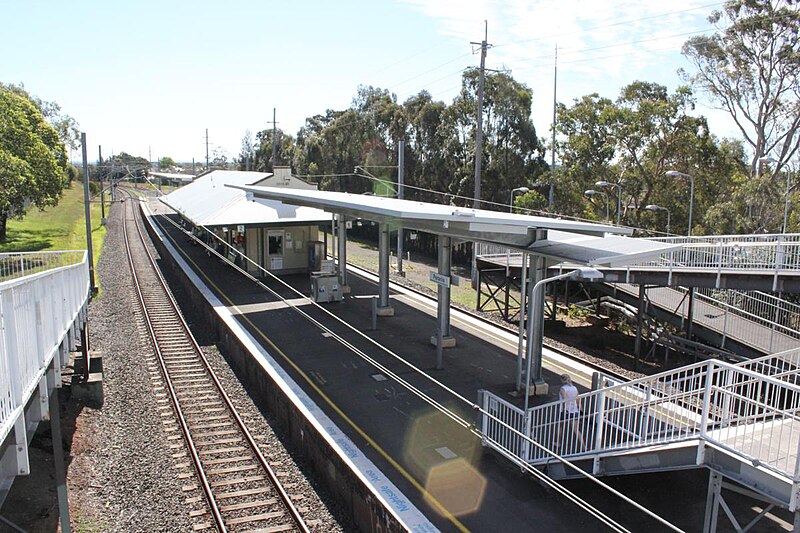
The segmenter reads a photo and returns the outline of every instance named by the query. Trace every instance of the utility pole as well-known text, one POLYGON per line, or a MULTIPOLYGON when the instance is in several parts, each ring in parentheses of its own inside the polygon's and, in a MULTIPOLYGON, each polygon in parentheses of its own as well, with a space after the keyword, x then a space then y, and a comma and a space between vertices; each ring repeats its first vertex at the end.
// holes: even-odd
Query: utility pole
POLYGON ((548 199, 548 207, 552 208, 554 204, 554 185, 553 181, 555 169, 556 128, 557 112, 557 52, 558 48, 556 44, 555 51, 554 74, 554 88, 553 109, 552 132, 551 161, 551 174, 548 199))
POLYGON ((276 110, 277 109, 273 108, 273 115, 272 126, 273 130, 272 141, 272 169, 274 174, 275 170, 274 169, 277 163, 277 147, 276 110))
MULTIPOLYGON (((485 20, 485 34, 484 39, 481 43, 473 42, 470 43, 474 45, 480 45, 481 49, 481 54, 479 75, 478 96, 476 115, 477 121, 475 155, 474 195, 473 208, 480 209, 481 185, 482 145, 483 145, 482 122, 485 70, 485 62, 487 50, 489 46, 487 42, 488 38, 488 22, 485 20)), ((473 288, 477 288, 477 243, 473 241, 472 250, 472 266, 471 271, 473 288)))
POLYGON ((101 145, 98 145, 98 151, 99 155, 98 160, 98 175, 100 188, 101 200, 101 224, 105 224, 105 218, 104 198, 103 175, 103 166, 102 149, 101 145))
MULTIPOLYGON (((153 162, 152 159, 151 147, 149 145, 148 148, 148 161, 151 166, 153 162)), ((160 171, 160 168, 159 169, 160 171)))
POLYGON ((484 39, 481 43, 473 42, 470 44, 480 45, 481 51, 478 92, 477 112, 476 113, 477 120, 476 139, 474 190, 474 197, 473 208, 480 208, 481 186, 482 146, 483 142, 482 127, 482 114, 484 91, 485 67, 485 62, 487 50, 489 46, 487 43, 488 35, 488 22, 485 20, 485 35, 484 39))
MULTIPOLYGON (((398 150, 398 180, 397 199, 403 199, 404 193, 404 153, 405 141, 400 139, 398 150)), ((402 224, 398 227, 397 242, 397 274, 404 277, 403 266, 403 243, 404 231, 402 224)))
POLYGON ((97 288, 95 282, 92 245, 91 220, 89 194, 89 175, 87 151, 86 138, 86 134, 81 131, 82 158, 83 162, 84 184, 85 223, 86 227, 87 251, 89 269, 90 283, 90 293, 93 295, 97 293, 97 288))
POLYGON ((209 170, 209 153, 208 146, 209 148, 208 133, 208 128, 206 128, 205 133, 206 156, 206 170, 209 170))
POLYGON ((196 174, 195 165, 195 158, 193 158, 192 161, 192 174, 194 175, 196 174))

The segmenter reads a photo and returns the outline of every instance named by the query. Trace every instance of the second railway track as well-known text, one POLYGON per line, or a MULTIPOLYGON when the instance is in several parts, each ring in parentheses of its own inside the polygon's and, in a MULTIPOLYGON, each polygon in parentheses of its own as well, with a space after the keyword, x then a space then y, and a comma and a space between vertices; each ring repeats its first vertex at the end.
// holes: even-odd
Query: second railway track
POLYGON ((310 531, 300 513, 234 407, 190 331, 157 267, 140 222, 137 201, 130 197, 126 202, 123 230, 129 262, 146 327, 186 446, 189 462, 182 465, 195 471, 181 476, 186 478, 184 489, 194 531, 253 532, 310 531))

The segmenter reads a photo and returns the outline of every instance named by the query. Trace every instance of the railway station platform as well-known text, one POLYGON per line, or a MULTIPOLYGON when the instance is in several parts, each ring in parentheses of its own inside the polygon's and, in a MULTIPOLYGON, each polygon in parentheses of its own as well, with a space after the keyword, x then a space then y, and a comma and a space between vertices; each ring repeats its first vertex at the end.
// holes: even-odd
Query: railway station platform
MULTIPOLYGON (((163 243, 219 316, 250 350, 273 379, 283 380, 286 393, 296 398, 342 455, 407 528, 414 531, 607 531, 593 516, 483 447, 474 432, 429 405, 440 404, 469 420, 477 421, 471 403, 478 403, 478 390, 488 390, 522 406, 523 400, 507 394, 514 389, 517 336, 453 311, 451 328, 458 341, 455 348, 445 350, 443 370, 435 369, 436 349, 429 340, 436 327, 436 303, 408 291, 392 286, 393 317, 380 317, 372 330, 372 297, 378 293, 376 279, 350 271, 348 279, 351 291, 342 303, 324 304, 333 318, 290 289, 309 294, 308 276, 283 276, 284 285, 274 280, 263 280, 266 290, 198 246, 192 246, 183 230, 164 222, 163 243)), ((684 530, 700 530, 703 520, 708 473, 699 470, 632 476, 606 481, 684 530)), ((631 530, 659 530, 663 527, 651 518, 587 481, 564 481, 564 485, 631 530)), ((545 349, 544 376, 550 387, 550 395, 530 398, 531 406, 555 401, 562 372, 573 374, 581 391, 586 391, 592 370, 545 349)), ((156 220, 169 214, 164 206, 155 202, 149 204, 156 220)), ((246 375, 241 377, 254 383, 267 377, 246 375)))

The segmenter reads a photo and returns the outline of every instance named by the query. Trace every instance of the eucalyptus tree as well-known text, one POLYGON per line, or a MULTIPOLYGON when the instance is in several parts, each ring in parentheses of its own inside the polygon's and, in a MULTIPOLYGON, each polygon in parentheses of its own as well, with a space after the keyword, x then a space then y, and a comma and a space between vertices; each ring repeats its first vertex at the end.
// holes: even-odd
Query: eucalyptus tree
POLYGON ((800 8, 794 0, 732 0, 725 3, 722 9, 713 11, 708 20, 718 28, 714 34, 694 37, 684 44, 683 53, 695 67, 694 73, 681 72, 685 79, 708 93, 719 108, 728 112, 741 133, 743 140, 750 148, 750 176, 759 174, 758 163, 759 157, 770 155, 780 162, 771 170, 776 174, 796 153, 800 144, 798 133, 800 121, 800 8))

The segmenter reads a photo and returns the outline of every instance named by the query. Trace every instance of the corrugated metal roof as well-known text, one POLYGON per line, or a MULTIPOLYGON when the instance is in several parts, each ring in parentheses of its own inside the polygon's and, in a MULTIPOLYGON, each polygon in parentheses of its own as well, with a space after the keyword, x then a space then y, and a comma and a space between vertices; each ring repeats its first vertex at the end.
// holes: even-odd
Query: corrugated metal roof
POLYGON ((464 240, 487 242, 540 254, 559 261, 566 260, 588 265, 621 265, 649 257, 654 257, 678 247, 643 239, 634 239, 618 235, 631 235, 632 229, 606 225, 536 216, 521 215, 382 197, 325 191, 301 191, 259 186, 230 184, 230 186, 263 198, 304 206, 320 207, 331 213, 338 213, 357 218, 361 218, 464 240))
POLYGON ((295 223, 302 222, 314 223, 329 222, 331 215, 319 209, 284 204, 279 201, 256 198, 249 200, 246 192, 226 185, 245 185, 260 181, 270 176, 272 173, 256 172, 215 170, 196 179, 190 184, 160 198, 161 202, 178 212, 197 225, 210 226, 295 223))

